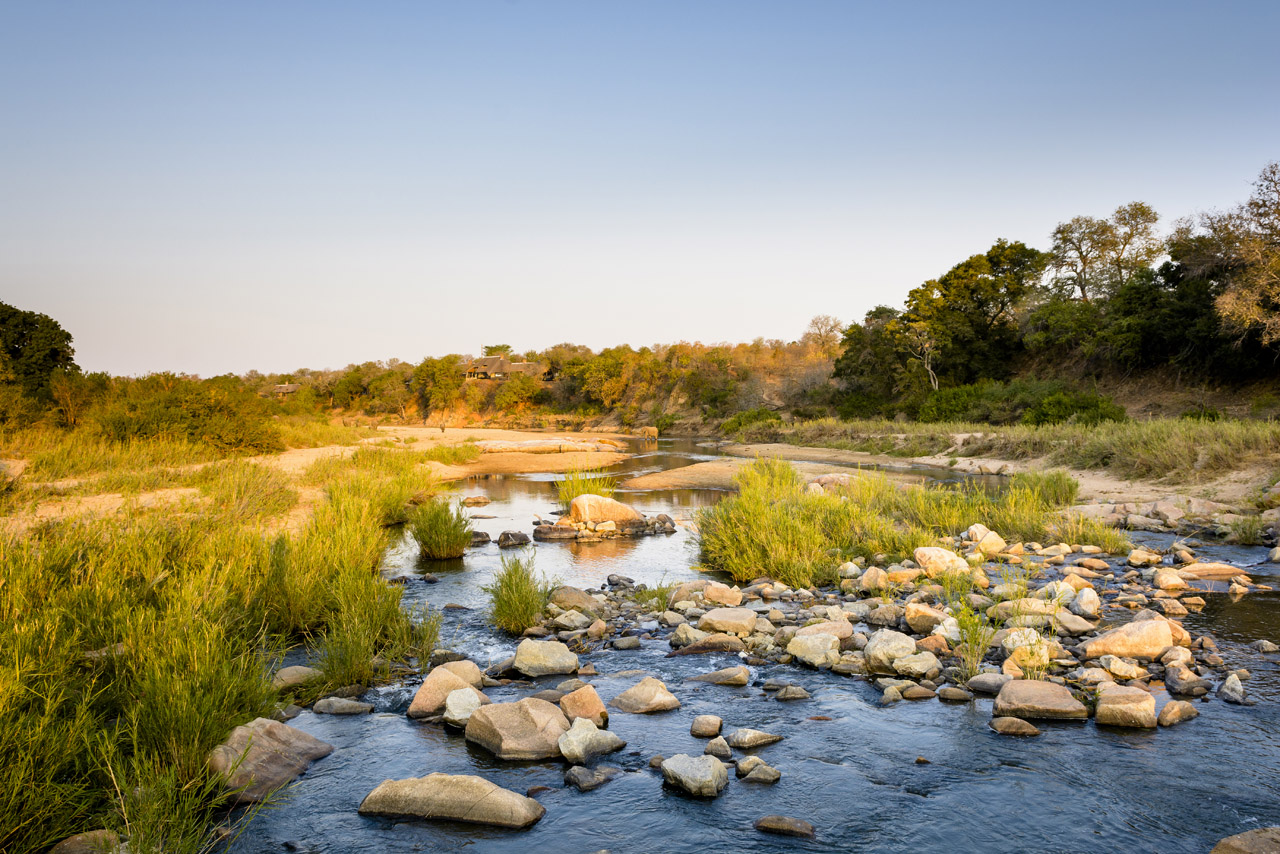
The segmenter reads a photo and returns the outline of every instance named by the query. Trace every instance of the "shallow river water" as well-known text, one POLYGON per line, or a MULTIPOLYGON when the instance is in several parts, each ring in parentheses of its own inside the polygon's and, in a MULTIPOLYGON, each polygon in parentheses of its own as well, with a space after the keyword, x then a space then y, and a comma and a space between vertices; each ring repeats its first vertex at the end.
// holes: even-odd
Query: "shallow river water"
MULTIPOLYGON (((726 688, 684 679, 739 662, 733 654, 665 659, 666 641, 645 641, 638 651, 600 651, 581 656, 605 675, 589 678, 606 702, 640 678, 606 674, 641 669, 663 680, 682 702, 680 710, 654 715, 612 714, 609 727, 629 743, 624 750, 600 761, 627 772, 590 793, 563 787, 563 761, 500 762, 456 733, 404 716, 417 682, 377 689, 363 697, 377 706, 369 717, 334 717, 304 712, 291 723, 336 747, 299 779, 285 803, 257 815, 232 849, 237 852, 419 852, 469 850, 480 852, 642 852, 822 851, 1073 852, 1094 851, 1206 852, 1222 837, 1280 821, 1280 658, 1254 653, 1246 643, 1280 635, 1280 593, 1254 593, 1234 602, 1221 592, 1207 592, 1205 609, 1183 620, 1193 635, 1212 634, 1229 666, 1250 669, 1251 708, 1203 701, 1199 718, 1177 727, 1148 732, 1116 730, 1085 723, 1039 723, 1044 735, 1033 739, 1007 738, 988 730, 992 699, 960 705, 929 701, 879 706, 879 691, 863 680, 782 665, 752 668, 755 681, 778 677, 806 687, 813 699, 782 703, 765 699, 760 687, 726 688), (520 793, 537 784, 554 788, 539 796, 547 815, 529 831, 504 831, 470 825, 363 818, 355 809, 381 780, 421 776, 434 772, 478 774, 520 793), (701 754, 706 742, 688 734, 697 714, 718 714, 726 728, 751 727, 785 735, 784 741, 755 751, 784 775, 774 786, 754 786, 735 779, 715 801, 690 798, 662 786, 661 773, 647 769, 651 755, 701 754), (751 823, 766 813, 801 817, 816 826, 816 840, 760 835, 751 823)), ((479 548, 453 564, 419 563, 413 544, 403 541, 386 555, 385 574, 408 577, 405 601, 465 606, 446 610, 440 645, 473 657, 482 667, 511 655, 516 642, 489 629, 484 619, 485 585, 501 562, 496 545, 479 548), (420 581, 423 571, 437 575, 439 584, 420 581)), ((674 535, 596 543, 537 545, 538 570, 579 588, 599 587, 612 572, 650 583, 696 578, 694 537, 683 525, 674 535)), ((554 509, 554 475, 487 477, 462 484, 462 493, 491 497, 474 527, 495 536, 503 530, 530 531, 533 519, 554 509)), ((722 495, 709 489, 618 494, 646 514, 665 512, 680 520, 722 495)), ((710 459, 716 450, 677 440, 663 440, 658 450, 635 456, 616 469, 629 476, 710 459)), ((1249 566, 1264 559, 1264 550, 1207 544, 1196 549, 1201 557, 1249 566)), ((529 695, 530 688, 486 688, 495 703, 529 695)), ((1165 547, 1171 538, 1137 534, 1136 541, 1165 547)), ((552 687, 567 677, 546 677, 538 688, 552 687)), ((1262 581, 1269 571, 1265 564, 1249 570, 1262 581)), ((950 472, 922 470, 927 476, 949 480, 950 472)))

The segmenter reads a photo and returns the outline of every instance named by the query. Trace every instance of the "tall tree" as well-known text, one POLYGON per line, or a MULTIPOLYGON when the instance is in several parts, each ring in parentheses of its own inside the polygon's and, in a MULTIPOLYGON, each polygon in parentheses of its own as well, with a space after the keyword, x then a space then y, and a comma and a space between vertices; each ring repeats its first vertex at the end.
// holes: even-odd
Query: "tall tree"
POLYGON ((1085 302, 1111 293, 1140 270, 1150 267, 1159 257, 1163 250, 1163 244, 1156 230, 1160 216, 1145 202, 1136 201, 1121 206, 1107 219, 1079 216, 1057 226, 1054 231, 1052 255, 1055 274, 1054 283, 1063 293, 1078 293, 1080 299, 1085 302))
POLYGON ((51 376, 58 370, 77 371, 71 335, 54 320, 46 315, 18 309, 0 301, 0 348, 6 356, 6 369, 23 393, 34 398, 48 399, 48 387, 51 376))
POLYGON ((440 430, 444 432, 446 412, 459 398, 464 382, 461 359, 458 355, 450 355, 440 358, 425 358, 414 370, 411 384, 425 426, 432 411, 440 413, 440 430))

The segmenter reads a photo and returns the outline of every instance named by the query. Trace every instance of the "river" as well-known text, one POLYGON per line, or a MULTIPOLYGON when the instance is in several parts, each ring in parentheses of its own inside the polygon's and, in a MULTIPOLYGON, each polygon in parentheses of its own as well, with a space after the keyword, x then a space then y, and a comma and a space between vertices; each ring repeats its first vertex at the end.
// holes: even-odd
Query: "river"
MULTIPOLYGON (((665 658, 666 642, 646 641, 638 651, 598 651, 582 656, 605 675, 589 678, 606 702, 640 678, 607 674, 640 669, 663 680, 683 703, 678 711, 654 715, 612 714, 609 727, 629 744, 603 761, 627 772, 590 793, 563 787, 563 761, 500 762, 456 733, 404 716, 417 682, 375 689, 362 698, 376 705, 364 718, 301 714, 291 724, 334 745, 335 750, 298 780, 284 803, 257 814, 231 849, 236 852, 433 852, 643 852, 820 851, 1074 852, 1083 851, 1206 852, 1223 836, 1280 822, 1280 673, 1276 658, 1247 649, 1249 641, 1280 636, 1280 593, 1258 592, 1233 601, 1222 592, 1206 592, 1207 607, 1183 620, 1193 635, 1212 634, 1229 666, 1251 670, 1247 686, 1258 705, 1241 707, 1214 700, 1197 704, 1202 715, 1187 724, 1156 731, 1123 731, 1082 723, 1041 723, 1038 739, 1008 738, 990 732, 991 698, 959 705, 930 701, 880 706, 880 692, 864 680, 782 665, 752 668, 755 681, 778 677, 807 688, 812 699, 785 703, 765 699, 759 687, 730 688, 683 680, 740 661, 732 655, 665 658), (529 831, 507 831, 462 824, 364 818, 355 809, 381 780, 434 773, 478 774, 517 792, 539 784, 554 789, 539 796, 547 815, 529 831), (752 786, 733 779, 720 798, 706 802, 669 790, 647 763, 653 754, 701 753, 706 742, 689 735, 690 720, 697 714, 719 714, 728 729, 748 726, 786 736, 758 753, 784 775, 775 786, 752 786), (813 840, 765 836, 751 822, 765 814, 795 815, 814 824, 813 840)), ((492 543, 453 563, 422 563, 407 537, 389 550, 382 569, 388 577, 407 576, 405 601, 446 609, 440 643, 485 665, 511 655, 516 641, 490 629, 484 619, 485 594, 480 590, 500 565, 500 551, 492 543), (439 577, 438 584, 421 581, 424 571, 439 577)), ((696 578, 696 537, 683 525, 675 535, 594 543, 537 545, 536 567, 566 584, 598 588, 612 572, 648 583, 696 578)), ((531 531, 533 518, 555 508, 553 474, 479 478, 460 485, 461 494, 490 497, 474 527, 495 536, 503 530, 531 531)), ((716 450, 683 440, 664 440, 614 470, 628 476, 714 458, 716 450)), ((665 512, 680 520, 722 496, 711 489, 617 494, 647 514, 665 512)), ((1246 565, 1263 561, 1266 550, 1207 543, 1196 550, 1201 557, 1246 565)), ((518 700, 529 688, 486 688, 494 702, 518 700)), ((1135 542, 1164 548, 1171 538, 1138 533, 1135 542)), ((1280 566, 1251 568, 1260 581, 1270 572, 1280 587, 1280 566)), ((954 480, 951 472, 928 470, 925 476, 954 480)), ((552 687, 567 677, 546 677, 538 688, 552 687)))

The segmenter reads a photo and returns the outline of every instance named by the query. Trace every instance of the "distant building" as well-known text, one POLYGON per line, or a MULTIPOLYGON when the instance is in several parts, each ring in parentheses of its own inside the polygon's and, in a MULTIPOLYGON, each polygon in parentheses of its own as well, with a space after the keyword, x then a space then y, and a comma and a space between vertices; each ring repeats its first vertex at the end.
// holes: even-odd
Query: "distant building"
POLYGON ((296 383, 289 383, 287 384, 277 384, 270 389, 270 393, 279 399, 283 399, 299 391, 302 386, 296 383))
POLYGON ((544 379, 547 371, 544 365, 532 362, 512 362, 504 356, 491 356, 473 359, 462 368, 467 379, 505 379, 514 374, 524 374, 536 380, 544 379))

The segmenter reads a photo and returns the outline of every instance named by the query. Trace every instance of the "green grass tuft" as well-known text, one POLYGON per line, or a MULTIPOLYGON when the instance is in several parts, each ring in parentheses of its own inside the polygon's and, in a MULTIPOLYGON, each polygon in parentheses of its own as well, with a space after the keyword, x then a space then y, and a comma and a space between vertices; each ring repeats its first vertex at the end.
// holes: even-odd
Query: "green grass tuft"
POLYGON ((557 497, 561 508, 567 511, 572 501, 577 497, 584 494, 592 494, 611 498, 616 490, 617 481, 614 477, 603 474, 597 470, 574 470, 565 474, 557 483, 557 497))
POLYGON ((532 553, 527 557, 502 556, 502 569, 494 576, 493 583, 482 588, 491 597, 490 621, 498 628, 513 634, 519 634, 538 623, 545 608, 555 584, 542 578, 534 569, 532 553))
POLYGON ((424 557, 435 560, 461 558, 471 541, 471 522, 461 506, 453 504, 442 499, 433 499, 410 510, 407 523, 411 535, 417 543, 424 557))

